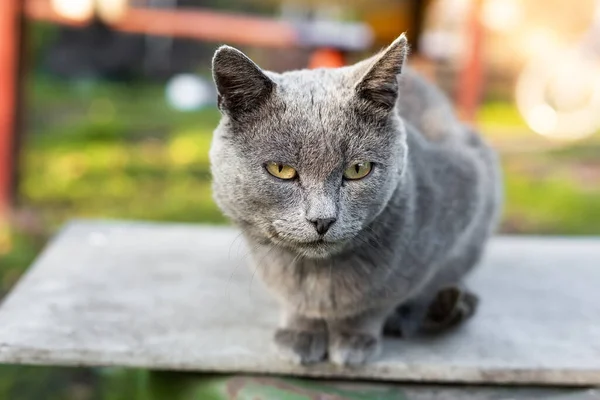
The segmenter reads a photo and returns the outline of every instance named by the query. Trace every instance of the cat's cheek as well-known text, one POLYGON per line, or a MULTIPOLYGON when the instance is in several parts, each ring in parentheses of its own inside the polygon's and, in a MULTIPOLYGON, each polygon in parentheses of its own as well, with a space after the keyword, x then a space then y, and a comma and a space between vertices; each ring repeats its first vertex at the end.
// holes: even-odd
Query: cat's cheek
POLYGON ((381 196, 382 198, 382 190, 385 191, 384 182, 378 177, 374 176, 370 176, 362 180, 348 183, 345 187, 346 195, 350 201, 370 205, 378 203, 381 196))
POLYGON ((301 202, 301 194, 297 185, 292 182, 278 182, 275 178, 265 177, 252 184, 247 186, 242 189, 242 195, 252 199, 256 206, 260 208, 260 212, 266 216, 275 218, 279 218, 282 214, 294 211, 300 208, 301 202))
POLYGON ((345 188, 340 194, 340 208, 339 217, 341 225, 345 227, 349 230, 359 229, 363 225, 363 221, 368 217, 369 211, 369 204, 364 201, 363 192, 355 186, 351 188, 345 188))
POLYGON ((379 174, 368 177, 369 181, 368 180, 353 182, 357 184, 346 187, 344 191, 344 200, 349 218, 363 226, 381 213, 388 203, 394 192, 395 183, 388 181, 388 177, 380 173, 379 174))

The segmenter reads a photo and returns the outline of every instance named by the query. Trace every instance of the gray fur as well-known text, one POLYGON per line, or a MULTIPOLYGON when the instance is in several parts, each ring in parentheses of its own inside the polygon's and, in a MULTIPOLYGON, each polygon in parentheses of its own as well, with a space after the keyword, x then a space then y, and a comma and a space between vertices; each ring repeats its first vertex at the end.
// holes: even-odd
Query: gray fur
POLYGON ((384 323, 392 320, 410 335, 424 323, 429 305, 444 286, 459 286, 463 276, 475 266, 498 220, 501 203, 500 174, 495 154, 474 131, 458 122, 449 103, 439 91, 403 65, 408 48, 404 34, 385 51, 358 64, 343 68, 293 71, 279 74, 261 70, 238 50, 225 46, 218 49, 213 62, 214 77, 220 97, 221 121, 215 132, 211 151, 214 197, 225 214, 240 227, 250 246, 257 273, 283 306, 282 321, 274 340, 284 356, 296 362, 309 363, 328 358, 338 364, 361 364, 378 354, 384 323), (292 165, 298 172, 298 179, 284 182, 270 175, 263 166, 272 161, 292 165), (375 163, 372 172, 360 181, 343 181, 343 169, 361 160, 375 163), (310 219, 337 218, 325 235, 320 237, 310 219))

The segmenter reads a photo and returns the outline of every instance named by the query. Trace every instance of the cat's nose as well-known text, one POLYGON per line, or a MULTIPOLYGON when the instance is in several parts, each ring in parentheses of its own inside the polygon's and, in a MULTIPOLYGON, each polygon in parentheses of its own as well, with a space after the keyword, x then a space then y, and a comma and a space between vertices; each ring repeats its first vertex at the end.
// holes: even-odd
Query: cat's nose
POLYGON ((314 219, 309 221, 315 226, 317 232, 321 235, 324 235, 329 229, 334 222, 335 224, 336 218, 326 218, 322 219, 320 218, 318 219, 314 219))

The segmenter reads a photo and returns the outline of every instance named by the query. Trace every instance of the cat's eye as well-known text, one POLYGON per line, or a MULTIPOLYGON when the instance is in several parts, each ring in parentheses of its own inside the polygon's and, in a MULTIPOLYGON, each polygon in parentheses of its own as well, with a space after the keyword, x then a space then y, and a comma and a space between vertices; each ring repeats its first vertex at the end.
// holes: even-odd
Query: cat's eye
POLYGON ((297 171, 292 167, 288 165, 283 164, 274 162, 268 162, 266 166, 267 171, 272 175, 280 179, 287 180, 294 179, 297 175, 297 171))
POLYGON ((361 179, 367 176, 371 172, 372 168, 372 162, 361 162, 352 165, 345 170, 343 175, 345 179, 352 180, 356 180, 361 179))

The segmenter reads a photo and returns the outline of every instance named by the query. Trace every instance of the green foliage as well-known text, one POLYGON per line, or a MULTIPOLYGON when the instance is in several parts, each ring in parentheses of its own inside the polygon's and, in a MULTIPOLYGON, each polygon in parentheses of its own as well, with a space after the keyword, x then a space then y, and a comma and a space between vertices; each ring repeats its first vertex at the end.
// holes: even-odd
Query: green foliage
POLYGON ((506 194, 507 195, 504 230, 510 232, 541 234, 592 235, 600 234, 600 187, 597 183, 600 177, 600 160, 596 159, 593 164, 588 164, 576 149, 570 150, 566 149, 561 151, 562 156, 558 157, 551 151, 545 154, 522 156, 505 156, 504 163, 506 194))
POLYGON ((99 400, 98 391, 94 391, 94 385, 98 383, 98 377, 92 370, 69 368, 55 368, 20 366, 8 366, 0 365, 0 399, 7 400, 99 400))
POLYGON ((59 28, 57 25, 41 22, 37 22, 33 23, 28 23, 25 30, 26 40, 28 44, 28 55, 29 59, 38 60, 42 58, 44 53, 48 48, 48 47, 56 38, 59 28))
POLYGON ((5 224, 0 224, 0 298, 7 293, 27 267, 32 263, 36 255, 39 250, 39 246, 35 243, 34 239, 24 234, 5 224))
POLYGON ((482 126, 484 130, 496 127, 505 128, 520 128, 521 136, 524 132, 528 132, 527 126, 514 104, 511 103, 495 101, 486 103, 479 111, 477 117, 478 121, 482 126))
POLYGON ((87 369, 10 366, 0 366, 0 398, 20 400, 188 400, 306 400, 329 398, 339 400, 405 400, 407 397, 402 389, 385 385, 364 384, 360 385, 344 384, 272 377, 234 376, 169 372, 153 372, 145 370, 114 368, 87 369))
POLYGON ((136 86, 125 88, 120 85, 105 85, 80 88, 42 81, 32 87, 34 118, 23 162, 23 176, 22 191, 24 202, 40 211, 47 223, 54 227, 72 217, 97 217, 200 222, 224 222, 211 197, 208 152, 212 131, 218 121, 218 112, 213 109, 192 113, 178 113, 167 107, 160 88, 149 86, 136 86))

